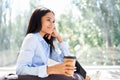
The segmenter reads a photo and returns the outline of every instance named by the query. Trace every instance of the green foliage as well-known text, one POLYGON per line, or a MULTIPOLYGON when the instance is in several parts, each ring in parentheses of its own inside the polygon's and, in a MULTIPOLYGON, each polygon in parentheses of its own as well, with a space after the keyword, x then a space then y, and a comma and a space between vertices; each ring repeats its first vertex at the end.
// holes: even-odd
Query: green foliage
MULTIPOLYGON (((57 27, 61 34, 64 40, 68 42, 70 45, 70 49, 71 53, 73 53, 81 63, 81 64, 90 65, 120 65, 120 59, 119 55, 120 49, 120 0, 71 0, 71 5, 70 3, 71 8, 66 7, 67 11, 63 14, 60 17, 57 21, 57 27)), ((16 55, 17 51, 20 47, 22 42, 25 35, 26 30, 29 18, 31 15, 33 9, 39 6, 40 0, 29 0, 30 10, 20 14, 14 16, 14 19, 10 18, 12 17, 12 10, 11 8, 12 4, 12 0, 0 0, 0 54, 7 54, 16 55)), ((2 58, 0 61, 2 62, 2 58)))
POLYGON ((65 36, 65 40, 69 42, 71 51, 73 53, 84 63, 96 65, 94 64, 100 64, 100 65, 104 64, 105 65, 109 65, 120 64, 119 59, 116 59, 115 54, 116 56, 118 52, 114 52, 116 49, 120 44, 120 9, 120 1, 118 0, 73 0, 72 4, 73 8, 66 13, 62 15, 61 16, 59 21, 58 22, 58 27, 63 36, 65 36), (99 58, 105 60, 99 61, 99 58), (110 54, 111 56, 107 56, 110 54), (86 58, 87 56, 87 60, 86 62, 86 58), (112 56, 113 54, 115 56, 112 56), (68 35, 63 35, 66 34, 68 35), (68 39, 70 40, 67 40, 68 39))

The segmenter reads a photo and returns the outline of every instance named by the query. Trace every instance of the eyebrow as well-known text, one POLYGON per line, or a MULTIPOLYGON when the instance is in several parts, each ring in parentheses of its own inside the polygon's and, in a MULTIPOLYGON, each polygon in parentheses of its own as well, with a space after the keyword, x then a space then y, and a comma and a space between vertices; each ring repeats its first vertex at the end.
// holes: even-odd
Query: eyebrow
MULTIPOLYGON (((50 17, 45 17, 51 19, 53 18, 50 17)), ((54 20, 55 22, 55 19, 54 20)))
POLYGON ((46 18, 50 18, 51 19, 50 17, 46 17, 46 18))

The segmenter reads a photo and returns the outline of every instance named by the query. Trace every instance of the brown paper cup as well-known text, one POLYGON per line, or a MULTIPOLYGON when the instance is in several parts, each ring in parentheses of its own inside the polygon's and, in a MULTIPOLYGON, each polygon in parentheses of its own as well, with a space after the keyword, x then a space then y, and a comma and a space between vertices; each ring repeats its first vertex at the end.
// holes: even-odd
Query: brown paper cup
MULTIPOLYGON (((75 56, 65 56, 64 58, 64 62, 71 62, 70 65, 71 66, 75 66, 76 58, 75 56)), ((68 70, 67 74, 71 75, 72 77, 74 73, 74 71, 70 70, 68 70)))

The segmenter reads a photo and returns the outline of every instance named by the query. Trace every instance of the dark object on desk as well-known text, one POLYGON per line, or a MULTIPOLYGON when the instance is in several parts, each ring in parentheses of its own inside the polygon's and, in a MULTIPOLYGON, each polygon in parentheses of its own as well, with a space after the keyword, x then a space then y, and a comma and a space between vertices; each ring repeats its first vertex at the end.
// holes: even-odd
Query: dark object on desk
POLYGON ((85 80, 86 75, 86 71, 84 69, 80 64, 77 60, 75 65, 76 67, 76 71, 74 72, 80 74, 85 80))

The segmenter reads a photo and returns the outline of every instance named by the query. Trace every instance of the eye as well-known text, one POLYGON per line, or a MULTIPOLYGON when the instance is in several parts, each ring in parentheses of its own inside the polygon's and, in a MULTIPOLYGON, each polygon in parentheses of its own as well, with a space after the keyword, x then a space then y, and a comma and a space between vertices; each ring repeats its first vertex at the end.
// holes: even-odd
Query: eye
POLYGON ((50 19, 47 19, 47 21, 50 21, 50 19))
POLYGON ((53 22, 51 19, 47 19, 47 21, 55 23, 55 19, 53 22))
POLYGON ((55 21, 52 22, 55 23, 55 21))

